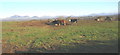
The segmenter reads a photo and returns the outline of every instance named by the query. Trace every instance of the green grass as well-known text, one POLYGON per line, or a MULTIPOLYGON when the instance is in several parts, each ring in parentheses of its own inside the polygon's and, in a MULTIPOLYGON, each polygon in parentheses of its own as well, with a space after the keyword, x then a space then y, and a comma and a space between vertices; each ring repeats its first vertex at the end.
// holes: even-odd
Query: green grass
MULTIPOLYGON (((113 44, 117 43, 118 35, 118 21, 115 21, 111 22, 99 22, 83 23, 79 22, 76 24, 66 26, 58 27, 47 28, 43 27, 36 27, 32 26, 26 27, 19 27, 21 26, 17 25, 17 22, 2 22, 3 26, 2 27, 3 32, 2 33, 2 37, 4 41, 3 43, 10 44, 14 46, 16 45, 19 48, 27 46, 26 48, 37 48, 35 49, 39 48, 43 48, 42 49, 38 50, 33 50, 38 52, 42 51, 43 52, 70 52, 72 51, 68 51, 74 49, 74 48, 76 49, 72 52, 74 52, 77 50, 81 50, 78 48, 82 48, 82 46, 84 45, 91 46, 91 43, 96 43, 92 45, 115 45, 113 44), (47 51, 51 48, 58 48, 54 51, 47 51), (81 43, 85 43, 82 45, 79 44, 83 44, 81 43), (78 46, 77 47, 77 48, 74 47, 78 46), (91 42, 86 42, 89 41, 91 42), (105 43, 100 43, 103 42, 105 43), (76 43, 78 44, 75 44, 76 43)), ((84 48, 82 49, 86 49, 88 48, 84 48)), ((86 50, 86 52, 90 52, 88 51, 86 50)), ((89 48, 91 48, 90 46, 89 48)))

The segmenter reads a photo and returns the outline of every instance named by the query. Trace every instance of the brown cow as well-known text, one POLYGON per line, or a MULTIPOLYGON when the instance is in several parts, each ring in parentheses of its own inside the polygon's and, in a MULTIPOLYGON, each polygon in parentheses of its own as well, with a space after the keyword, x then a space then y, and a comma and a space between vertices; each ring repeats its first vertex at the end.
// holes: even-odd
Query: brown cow
POLYGON ((62 25, 66 25, 67 21, 66 20, 62 20, 60 21, 62 25))

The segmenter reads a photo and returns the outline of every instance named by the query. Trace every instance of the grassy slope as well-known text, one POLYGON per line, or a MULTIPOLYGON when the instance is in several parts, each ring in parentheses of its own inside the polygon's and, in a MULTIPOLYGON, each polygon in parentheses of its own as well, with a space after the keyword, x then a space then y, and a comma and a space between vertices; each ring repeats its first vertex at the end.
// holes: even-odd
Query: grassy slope
POLYGON ((10 44, 13 48, 16 47, 18 47, 14 50, 10 50, 13 51, 15 51, 19 53, 20 52, 86 52, 117 52, 117 47, 118 31, 118 23, 117 21, 109 22, 97 22, 91 21, 93 22, 85 21, 81 21, 77 23, 79 24, 74 24, 66 26, 56 27, 37 27, 33 26, 25 27, 20 27, 17 23, 19 22, 3 22, 3 27, 2 25, 3 34, 2 32, 3 38, 3 44, 10 44), (24 50, 25 49, 27 50, 24 50))

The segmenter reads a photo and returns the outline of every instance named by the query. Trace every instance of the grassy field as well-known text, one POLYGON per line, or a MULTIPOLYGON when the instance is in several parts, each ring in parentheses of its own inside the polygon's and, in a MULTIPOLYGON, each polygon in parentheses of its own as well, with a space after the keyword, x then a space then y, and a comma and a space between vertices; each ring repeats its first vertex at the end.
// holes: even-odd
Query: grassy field
POLYGON ((12 22, 2 22, 2 33, 3 53, 114 53, 118 52, 118 21, 106 22, 97 22, 90 20, 92 21, 85 20, 81 20, 77 22, 79 23, 74 23, 70 25, 65 26, 61 26, 55 27, 57 26, 52 26, 44 24, 47 21, 30 21, 12 22))

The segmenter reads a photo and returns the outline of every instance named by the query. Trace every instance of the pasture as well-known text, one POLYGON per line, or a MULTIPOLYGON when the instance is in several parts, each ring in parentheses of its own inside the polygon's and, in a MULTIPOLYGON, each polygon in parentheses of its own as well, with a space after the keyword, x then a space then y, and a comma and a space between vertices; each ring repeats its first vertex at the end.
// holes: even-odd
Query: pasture
POLYGON ((44 20, 42 21, 36 20, 32 20, 34 21, 18 21, 20 22, 14 21, 2 22, 2 43, 3 53, 117 53, 118 51, 118 21, 106 22, 98 22, 91 20, 79 20, 78 23, 74 23, 70 25, 62 26, 57 26, 47 25, 44 23, 48 21, 44 20))

